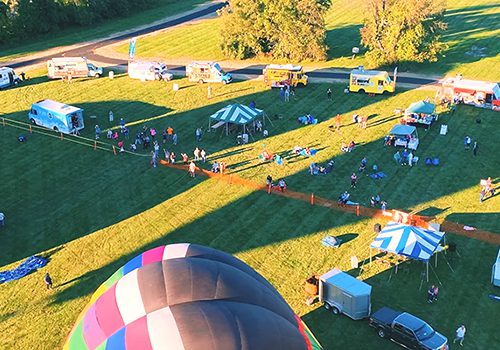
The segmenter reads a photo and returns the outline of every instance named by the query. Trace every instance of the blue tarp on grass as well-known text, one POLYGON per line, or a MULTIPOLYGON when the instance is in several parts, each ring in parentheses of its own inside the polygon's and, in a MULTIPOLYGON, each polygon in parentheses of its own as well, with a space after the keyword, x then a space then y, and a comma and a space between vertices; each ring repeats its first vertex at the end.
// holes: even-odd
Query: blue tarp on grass
POLYGON ((47 263, 47 259, 36 256, 31 256, 17 267, 12 270, 8 270, 6 271, 0 272, 0 283, 2 283, 20 279, 25 276, 34 271, 46 265, 47 263))

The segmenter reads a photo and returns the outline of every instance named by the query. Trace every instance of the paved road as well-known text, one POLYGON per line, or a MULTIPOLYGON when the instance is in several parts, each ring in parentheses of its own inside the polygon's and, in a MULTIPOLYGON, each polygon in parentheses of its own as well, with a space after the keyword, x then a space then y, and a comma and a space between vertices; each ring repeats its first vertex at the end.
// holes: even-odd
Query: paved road
MULTIPOLYGON (((77 48, 59 52, 55 55, 59 56, 78 57, 86 57, 93 61, 114 65, 127 65, 126 60, 103 56, 94 53, 96 49, 103 47, 134 37, 150 33, 184 23, 210 14, 225 6, 225 3, 218 3, 203 9, 175 19, 167 21, 157 25, 151 26, 138 30, 79 47, 77 48)), ((312 71, 307 73, 311 78, 349 80, 349 72, 312 71)), ((398 82, 406 84, 419 85, 424 85, 437 83, 437 79, 410 77, 399 75, 398 82)), ((43 63, 52 58, 54 54, 5 65, 14 68, 18 68, 43 63)), ((241 68, 229 70, 234 74, 256 76, 262 75, 262 70, 258 68, 241 68)), ((185 74, 185 67, 169 67, 178 74, 185 74)))
MULTIPOLYGON (((78 57, 86 57, 92 60, 108 63, 117 64, 125 64, 128 62, 121 60, 117 60, 93 54, 96 49, 113 44, 120 41, 134 37, 150 33, 184 23, 210 14, 225 6, 225 3, 218 3, 203 9, 178 18, 131 32, 86 45, 77 48, 59 52, 55 55, 59 56, 78 57)), ((27 60, 5 65, 14 68, 19 68, 36 64, 43 63, 52 58, 54 54, 51 55, 27 60)))

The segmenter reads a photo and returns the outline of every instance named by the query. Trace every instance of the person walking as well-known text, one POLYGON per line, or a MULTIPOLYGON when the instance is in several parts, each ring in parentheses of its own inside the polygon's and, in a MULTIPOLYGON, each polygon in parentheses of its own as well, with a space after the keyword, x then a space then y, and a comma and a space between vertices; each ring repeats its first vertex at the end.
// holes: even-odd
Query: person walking
POLYGON ((465 338, 466 329, 464 325, 462 324, 456 331, 456 335, 454 340, 453 343, 456 343, 456 341, 459 341, 460 346, 463 346, 464 336, 465 338))
POLYGON ((328 88, 326 93, 327 95, 328 100, 331 100, 332 98, 332 92, 331 88, 328 88))
POLYGON ((413 162, 414 156, 411 150, 408 156, 408 164, 411 168, 413 164, 413 162))
POLYGON ((121 132, 122 133, 124 133, 125 125, 125 121, 123 117, 121 119, 120 117, 119 124, 121 132))
POLYGON ((202 130, 201 128, 197 128, 195 131, 195 137, 197 142, 201 142, 202 136, 202 130))
POLYGON ((151 164, 155 169, 157 166, 157 158, 156 153, 155 151, 151 151, 151 164))
POLYGON ((474 141, 473 148, 473 155, 475 156, 477 155, 478 143, 477 141, 474 141))
POLYGON ((201 149, 200 154, 201 158, 204 164, 206 161, 206 151, 203 149, 201 149))
POLYGON ((100 129, 99 125, 95 125, 95 140, 99 140, 100 138, 101 129, 100 129))
POLYGON ((290 92, 289 86, 288 85, 284 92, 284 98, 285 102, 289 102, 290 92))
POLYGON ((196 166, 194 162, 192 160, 189 165, 189 172, 190 176, 194 178, 195 176, 196 166))
POLYGON ((108 115, 109 117, 109 123, 113 123, 114 119, 114 115, 112 111, 110 110, 108 115))
POLYGON ((350 176, 351 180, 351 188, 356 188, 357 178, 357 177, 356 173, 352 173, 351 178, 350 176))
POLYGON ((52 279, 49 273, 46 273, 44 277, 44 281, 46 285, 46 288, 49 289, 53 289, 53 284, 52 279))
POLYGON ((200 160, 200 151, 198 147, 197 146, 193 152, 195 162, 196 161, 200 160))
POLYGON ((284 99, 285 93, 284 87, 281 87, 279 93, 280 98, 283 102, 284 99))

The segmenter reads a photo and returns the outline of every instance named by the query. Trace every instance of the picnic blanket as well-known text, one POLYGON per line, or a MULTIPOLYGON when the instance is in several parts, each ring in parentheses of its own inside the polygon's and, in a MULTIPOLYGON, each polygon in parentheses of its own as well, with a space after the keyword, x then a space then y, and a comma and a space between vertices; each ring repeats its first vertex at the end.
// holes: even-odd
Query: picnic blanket
POLYGON ((325 236, 322 240, 322 244, 327 247, 338 247, 340 244, 340 242, 336 237, 332 236, 325 236))
POLYGON ((0 283, 2 283, 20 279, 25 276, 34 271, 46 265, 47 263, 47 259, 36 256, 31 256, 17 267, 11 270, 4 271, 0 272, 0 283))
POLYGON ((387 175, 383 172, 379 172, 375 173, 368 175, 373 179, 379 179, 387 177, 387 175))

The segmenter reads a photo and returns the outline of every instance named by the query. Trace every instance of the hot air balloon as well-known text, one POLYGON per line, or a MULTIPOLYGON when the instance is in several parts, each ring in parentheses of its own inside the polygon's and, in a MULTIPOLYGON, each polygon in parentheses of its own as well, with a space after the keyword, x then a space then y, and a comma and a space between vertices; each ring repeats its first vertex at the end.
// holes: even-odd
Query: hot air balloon
POLYGON ((176 350, 315 350, 322 348, 307 327, 270 283, 253 269, 232 255, 210 248, 193 244, 182 243, 163 246, 147 251, 131 260, 116 272, 98 288, 78 319, 64 345, 64 350, 123 349, 155 350, 159 349, 176 350))

